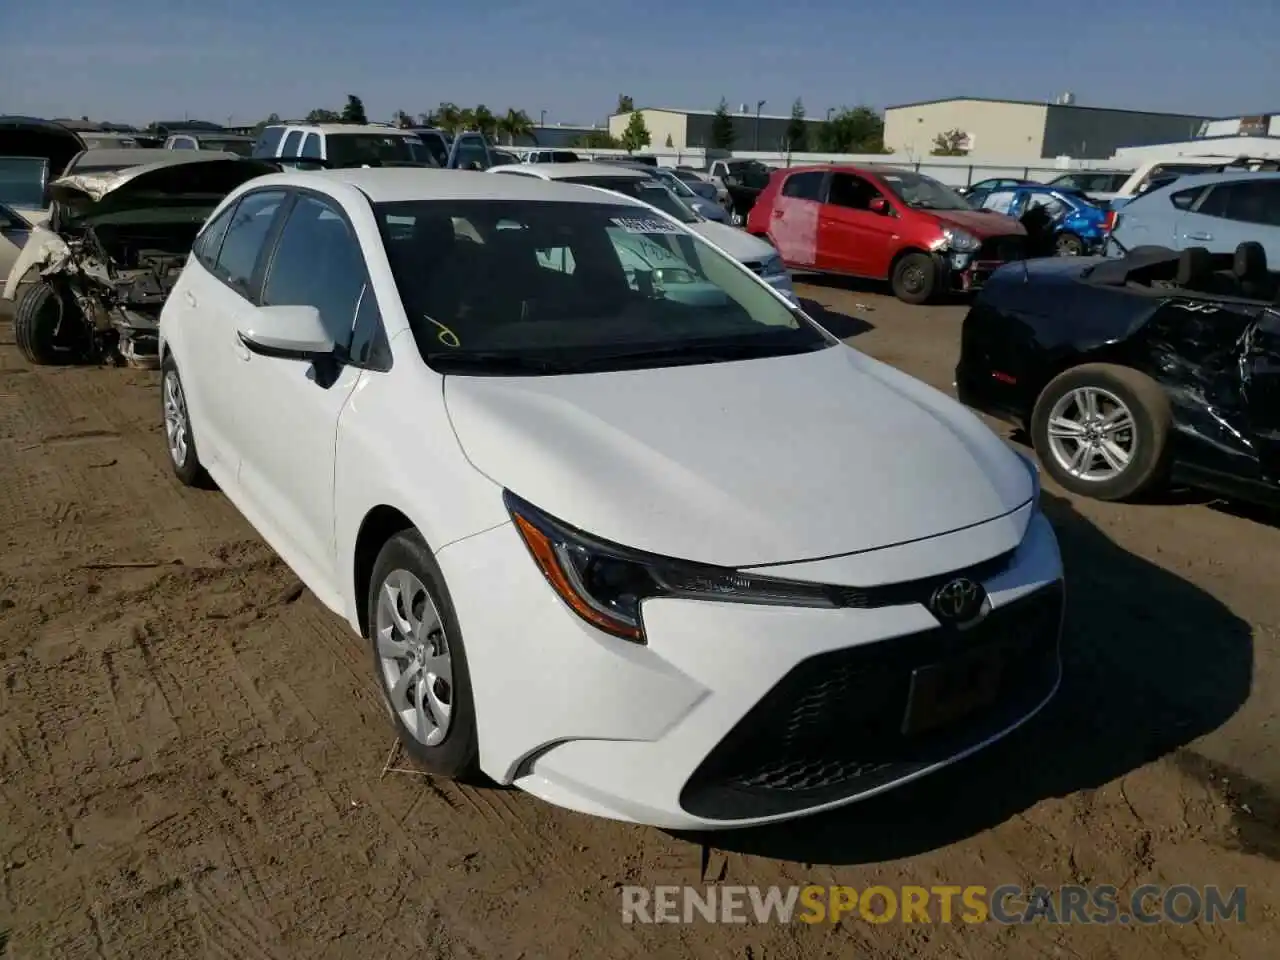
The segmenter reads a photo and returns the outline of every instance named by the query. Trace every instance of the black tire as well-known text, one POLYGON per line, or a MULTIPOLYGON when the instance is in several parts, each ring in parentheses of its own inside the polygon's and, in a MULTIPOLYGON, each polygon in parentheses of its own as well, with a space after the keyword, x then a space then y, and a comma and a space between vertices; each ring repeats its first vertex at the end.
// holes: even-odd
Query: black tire
POLYGON ((393 535, 382 548, 374 565, 367 598, 370 652, 380 691, 398 737, 406 752, 430 773, 463 781, 480 780, 474 700, 462 635, 443 576, 430 550, 418 532, 411 529, 393 535), (428 745, 417 738, 392 704, 391 691, 379 651, 379 629, 378 608, 380 595, 389 577, 398 571, 408 571, 423 585, 439 617, 443 641, 452 661, 452 683, 448 684, 450 715, 446 733, 440 743, 428 745))
POLYGON ((1044 467, 1061 486, 1074 493, 1105 501, 1120 501, 1133 498, 1162 483, 1168 473, 1172 412, 1168 397, 1160 385, 1145 375, 1132 369, 1108 364, 1085 364, 1065 371, 1050 382, 1040 394, 1032 415, 1030 429, 1032 443, 1044 467), (1051 412, 1058 402, 1080 388, 1100 389, 1116 397, 1129 409, 1133 421, 1129 462, 1118 474, 1106 479, 1084 479, 1071 473, 1060 461, 1050 442, 1048 429, 1051 412))
POLYGON ((200 461, 195 435, 190 420, 189 405, 186 399, 185 389, 173 358, 169 355, 165 357, 161 367, 161 388, 162 410, 166 447, 174 474, 184 486, 203 488, 211 487, 211 482, 200 461), (171 413, 181 421, 182 438, 181 452, 175 450, 175 442, 170 433, 170 421, 171 406, 176 398, 176 406, 171 413))
POLYGON ((82 362, 88 354, 87 332, 77 307, 52 285, 43 280, 30 285, 17 304, 13 320, 15 340, 25 359, 35 365, 57 365, 82 362))
POLYGON ((1085 246, 1081 238, 1071 232, 1062 232, 1055 239, 1055 255, 1060 256, 1079 256, 1084 254, 1085 246))
POLYGON ((917 305, 926 303, 931 300, 938 282, 938 270, 933 258, 924 253, 912 253, 904 256, 895 263, 890 277, 892 290, 896 297, 904 302, 917 305))

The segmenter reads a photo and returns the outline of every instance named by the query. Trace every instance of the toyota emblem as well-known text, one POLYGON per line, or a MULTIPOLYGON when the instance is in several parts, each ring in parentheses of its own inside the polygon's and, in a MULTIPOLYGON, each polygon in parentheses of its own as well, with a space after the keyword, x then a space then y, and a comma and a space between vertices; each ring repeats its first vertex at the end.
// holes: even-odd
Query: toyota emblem
POLYGON ((929 605, 933 613, 942 623, 952 625, 965 625, 981 617, 985 612, 987 598, 986 591, 980 583, 964 577, 960 577, 949 581, 936 589, 932 595, 929 605))

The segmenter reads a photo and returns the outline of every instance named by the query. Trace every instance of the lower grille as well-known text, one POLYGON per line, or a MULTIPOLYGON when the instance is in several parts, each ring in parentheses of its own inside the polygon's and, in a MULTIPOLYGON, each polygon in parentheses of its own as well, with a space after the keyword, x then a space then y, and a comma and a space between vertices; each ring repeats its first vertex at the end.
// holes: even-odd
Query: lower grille
POLYGON ((681 806, 691 814, 711 819, 741 819, 785 813, 825 803, 889 783, 948 758, 1005 730, 1042 702, 1056 684, 1060 670, 1058 644, 1064 595, 1059 582, 994 610, 981 622, 966 630, 944 627, 819 655, 800 663, 753 708, 705 759, 681 791, 681 806), (980 668, 997 660, 1002 666, 986 703, 934 729, 914 733, 903 730, 915 671, 934 665, 957 671, 980 668))
POLYGON ((993 260, 1005 262, 1024 259, 1026 255, 1026 238, 1018 236, 1003 236, 990 238, 982 242, 976 259, 980 261, 988 261, 993 260))

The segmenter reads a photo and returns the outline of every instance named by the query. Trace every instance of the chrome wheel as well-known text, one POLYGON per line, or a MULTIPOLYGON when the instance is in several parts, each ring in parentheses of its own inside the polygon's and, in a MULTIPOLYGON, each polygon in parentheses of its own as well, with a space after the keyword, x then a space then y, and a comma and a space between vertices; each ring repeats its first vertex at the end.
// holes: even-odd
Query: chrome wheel
POLYGON ((175 467, 181 468, 185 465, 189 454, 189 427, 187 407, 181 382, 176 372, 170 370, 164 374, 163 389, 163 410, 168 449, 175 467))
POLYGON ((415 739, 426 746, 436 746, 444 740, 450 728, 453 700, 452 661, 440 614, 421 580, 408 570, 395 569, 386 577, 378 594, 375 629, 378 658, 391 707, 415 739))
POLYGON ((1081 387, 1064 394, 1053 406, 1048 417, 1047 436, 1050 453, 1061 468, 1073 477, 1090 482, 1104 482, 1116 478, 1128 468, 1136 451, 1137 439, 1133 414, 1122 400, 1113 393, 1099 387, 1081 387))

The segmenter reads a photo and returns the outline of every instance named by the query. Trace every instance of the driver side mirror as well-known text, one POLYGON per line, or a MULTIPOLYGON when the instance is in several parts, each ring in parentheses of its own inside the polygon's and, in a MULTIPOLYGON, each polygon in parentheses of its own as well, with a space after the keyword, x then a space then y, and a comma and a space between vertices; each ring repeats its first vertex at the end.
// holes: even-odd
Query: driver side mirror
POLYGON ((890 210, 887 200, 881 195, 871 199, 869 206, 870 211, 877 214, 884 215, 889 214, 890 210))
POLYGON ((257 307, 238 330, 239 340, 252 352, 266 357, 315 363, 320 361, 336 359, 337 346, 324 327, 319 310, 311 305, 281 305, 257 307))

